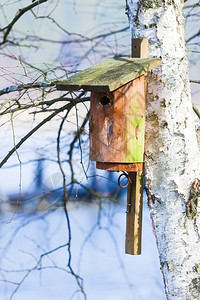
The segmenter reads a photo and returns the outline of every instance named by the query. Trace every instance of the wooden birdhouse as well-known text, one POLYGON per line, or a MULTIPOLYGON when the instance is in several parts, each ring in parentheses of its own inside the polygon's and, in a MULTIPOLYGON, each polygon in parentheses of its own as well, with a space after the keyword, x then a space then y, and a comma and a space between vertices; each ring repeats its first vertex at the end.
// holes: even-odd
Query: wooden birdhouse
POLYGON ((114 58, 112 59, 107 59, 71 77, 65 81, 57 83, 57 89, 62 90, 77 90, 82 89, 86 91, 91 91, 90 129, 90 159, 97 162, 97 168, 113 171, 137 171, 142 170, 144 147, 145 108, 145 74, 152 69, 160 65, 160 60, 152 58, 143 59, 129 58, 114 58))
MULTIPOLYGON (((144 143, 145 127, 145 96, 146 76, 147 72, 160 65, 161 60, 153 58, 114 58, 110 59, 106 59, 79 73, 62 82, 57 83, 57 90, 63 90, 76 91, 82 89, 85 91, 91 91, 90 128, 90 159, 96 162, 96 168, 112 171, 124 171, 128 172, 131 185, 129 187, 127 209, 127 218, 129 212, 135 216, 137 209, 139 215, 141 208, 134 204, 133 193, 133 181, 135 181, 134 186, 135 195, 140 192, 141 182, 141 176, 139 180, 140 184, 137 188, 137 174, 132 172, 138 172, 143 170, 144 143), (134 207, 131 212, 131 206, 134 207)), ((131 230, 127 234, 126 253, 133 254, 138 254, 142 251, 138 241, 137 246, 133 245, 137 238, 138 234, 135 222, 130 219, 127 223, 127 227, 134 227, 135 233, 131 230)))

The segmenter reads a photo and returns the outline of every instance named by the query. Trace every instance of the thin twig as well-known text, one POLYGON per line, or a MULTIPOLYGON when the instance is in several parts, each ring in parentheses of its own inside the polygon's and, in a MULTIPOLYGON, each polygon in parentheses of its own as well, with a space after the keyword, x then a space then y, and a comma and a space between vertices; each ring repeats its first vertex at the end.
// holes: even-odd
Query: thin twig
MULTIPOLYGON (((24 136, 16 146, 12 148, 2 161, 0 163, 0 168, 3 166, 12 155, 27 139, 41 127, 53 118, 58 114, 63 111, 66 110, 70 110, 74 105, 75 104, 71 102, 66 105, 62 106, 61 108, 57 109, 50 115, 41 122, 31 130, 28 134, 24 136)), ((79 99, 75 102, 78 103, 80 103, 84 101, 85 100, 79 99)))
POLYGON ((193 109, 197 116, 200 118, 200 112, 197 107, 193 104, 192 107, 193 105, 193 109))
MULTIPOLYGON (((11 218, 8 223, 10 223, 13 219, 17 211, 18 206, 20 202, 20 199, 22 191, 22 162, 19 155, 18 151, 16 149, 17 160, 18 158, 19 164, 19 170, 20 168, 19 175, 19 191, 17 200, 16 204, 15 209, 11 217, 11 218)), ((14 147, 16 147, 15 136, 15 128, 13 122, 13 115, 11 112, 11 124, 13 137, 14 147)))
POLYGON ((71 251, 71 240, 72 238, 70 221, 67 206, 68 200, 66 188, 66 177, 65 173, 63 169, 62 163, 60 157, 60 139, 63 126, 66 119, 68 115, 68 112, 67 112, 60 125, 58 133, 57 142, 57 155, 59 167, 63 178, 63 206, 66 218, 67 223, 68 235, 68 267, 71 273, 75 278, 80 290, 84 296, 85 300, 87 298, 85 292, 83 288, 83 283, 81 279, 74 271, 71 265, 71 260, 72 256, 71 251))
POLYGON ((188 43, 195 38, 199 36, 200 36, 200 30, 192 36, 188 39, 187 38, 186 43, 188 43))
POLYGON ((73 182, 74 175, 72 163, 72 157, 75 144, 77 141, 78 140, 79 140, 81 135, 84 131, 85 125, 87 124, 89 117, 90 111, 88 111, 86 116, 83 121, 80 128, 77 130, 76 135, 75 135, 73 140, 70 144, 70 150, 68 151, 69 159, 68 161, 70 166, 71 172, 71 179, 73 182))
POLYGON ((195 83, 200 84, 200 80, 190 80, 191 83, 195 83))
MULTIPOLYGON (((80 136, 81 138, 80 131, 78 121, 78 110, 76 104, 77 103, 73 103, 76 105, 74 105, 75 107, 76 117, 77 133, 78 133, 77 138, 79 142, 80 156, 81 161, 80 162, 82 166, 86 179, 88 179, 87 172, 85 169, 85 167, 83 161, 83 154, 81 142, 80 136)), ((84 90, 79 97, 83 96, 85 94, 84 90)), ((73 96, 72 99, 74 102, 73 96)))
POLYGON ((52 80, 48 82, 36 82, 24 84, 16 85, 7 87, 1 90, 0 91, 0 96, 13 92, 16 92, 24 90, 40 88, 45 88, 55 86, 58 81, 59 80, 52 80))
MULTIPOLYGON (((66 101, 70 102, 73 100, 70 98, 66 98, 67 93, 62 96, 51 100, 39 101, 37 101, 37 103, 26 105, 21 105, 19 109, 18 107, 16 108, 11 110, 11 106, 7 108, 1 113, 0 112, 0 116, 3 115, 10 113, 12 113, 28 109, 33 108, 39 107, 43 105, 47 105, 47 107, 49 107, 54 104, 58 102, 62 102, 66 101)), ((81 99, 84 101, 89 101, 90 99, 89 97, 85 97, 81 99)), ((11 105, 14 106, 14 105, 15 104, 11 105)), ((43 110, 42 112, 44 112, 43 110)))
POLYGON ((55 248, 54 249, 42 254, 34 267, 28 270, 27 272, 18 284, 17 286, 12 293, 10 297, 10 300, 12 300, 14 295, 15 295, 18 290, 25 280, 30 274, 33 271, 37 269, 43 258, 43 257, 47 256, 52 253, 57 251, 69 245, 68 244, 68 243, 61 245, 55 248))
MULTIPOLYGON (((113 35, 119 33, 123 32, 129 29, 129 27, 125 27, 114 31, 111 31, 107 33, 103 33, 95 36, 93 37, 89 37, 81 36, 78 40, 78 38, 67 40, 54 40, 40 37, 32 35, 27 36, 27 39, 31 40, 31 39, 43 42, 54 43, 66 45, 67 44, 76 43, 80 43, 91 42, 100 39, 105 39, 105 38, 113 35)), ((69 36, 78 35, 79 34, 73 33, 69 36)))
POLYGON ((49 1, 47 0, 37 0, 37 1, 21 9, 19 9, 17 13, 13 19, 10 24, 5 27, 1 29, 0 30, 1 31, 5 31, 3 38, 3 40, 0 44, 1 45, 7 42, 7 38, 10 32, 15 24, 22 16, 22 15, 28 11, 29 11, 35 7, 43 3, 49 1))
POLYGON ((199 3, 188 5, 186 5, 182 8, 185 9, 192 8, 200 6, 200 2, 197 2, 199 3))

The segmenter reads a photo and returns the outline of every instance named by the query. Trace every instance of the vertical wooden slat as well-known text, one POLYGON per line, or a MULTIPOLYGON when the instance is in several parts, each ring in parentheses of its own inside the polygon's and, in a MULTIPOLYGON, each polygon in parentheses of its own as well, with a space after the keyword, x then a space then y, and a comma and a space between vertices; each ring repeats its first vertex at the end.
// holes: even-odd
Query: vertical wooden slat
POLYGON ((148 39, 146 38, 133 38, 132 41, 132 54, 131 52, 132 58, 148 58, 148 39))
POLYGON ((126 232, 126 238, 125 253, 133 255, 137 255, 141 254, 141 250, 142 228, 142 213, 143 195, 142 190, 143 192, 143 177, 142 172, 129 172, 130 180, 131 178, 132 183, 130 183, 128 187, 127 208, 126 232))
MULTIPOLYGON (((131 180, 131 182, 128 187, 127 198, 127 208, 126 231, 126 238, 125 253, 133 255, 137 255, 141 254, 142 232, 142 215, 143 193, 143 172, 128 172, 129 176, 131 180)), ((148 58, 148 39, 144 38, 140 38, 134 39, 133 37, 132 42, 132 57, 143 58, 148 58)), ((145 78, 144 87, 144 98, 146 95, 146 80, 145 78)))

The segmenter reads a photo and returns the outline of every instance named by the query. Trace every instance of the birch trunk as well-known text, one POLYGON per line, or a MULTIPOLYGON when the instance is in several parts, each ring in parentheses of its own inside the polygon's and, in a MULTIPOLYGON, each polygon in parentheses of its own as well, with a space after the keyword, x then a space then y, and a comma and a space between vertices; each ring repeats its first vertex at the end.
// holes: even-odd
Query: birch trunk
POLYGON ((146 171, 146 185, 148 193, 148 198, 154 233, 155 233, 160 260, 161 268, 163 274, 167 299, 200 299, 200 209, 198 205, 200 201, 200 156, 193 119, 193 114, 188 74, 188 64, 186 54, 184 30, 184 21, 182 13, 182 2, 178 0, 158 1, 145 1, 127 0, 127 12, 133 37, 145 37, 149 39, 150 46, 149 57, 160 57, 163 63, 161 67, 152 72, 148 86, 146 132, 146 147, 145 151, 146 171))

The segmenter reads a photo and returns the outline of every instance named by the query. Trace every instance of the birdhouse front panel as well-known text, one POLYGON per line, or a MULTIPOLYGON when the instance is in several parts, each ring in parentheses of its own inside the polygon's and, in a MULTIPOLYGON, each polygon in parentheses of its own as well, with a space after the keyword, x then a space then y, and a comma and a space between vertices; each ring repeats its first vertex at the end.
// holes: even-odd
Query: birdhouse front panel
POLYGON ((143 162, 144 144, 145 111, 145 101, 144 80, 144 76, 141 76, 136 79, 111 92, 91 92, 91 102, 90 125, 90 159, 99 162, 122 163, 130 163, 143 162))

